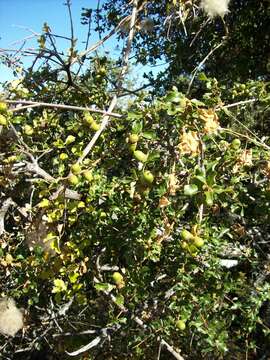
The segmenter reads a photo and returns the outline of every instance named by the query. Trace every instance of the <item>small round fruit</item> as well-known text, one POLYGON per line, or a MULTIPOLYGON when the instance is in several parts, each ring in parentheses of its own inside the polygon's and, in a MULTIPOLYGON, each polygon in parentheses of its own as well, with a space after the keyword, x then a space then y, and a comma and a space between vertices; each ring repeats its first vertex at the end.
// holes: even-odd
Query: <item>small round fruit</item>
POLYGON ((134 153, 135 149, 136 151, 137 143, 133 143, 135 144, 130 144, 129 147, 129 151, 132 153, 134 153))
POLYGON ((148 170, 147 170, 143 172, 143 181, 147 183, 148 184, 152 184, 154 180, 154 175, 148 170))
POLYGON ((123 276, 118 272, 114 272, 112 276, 113 280, 116 284, 120 284, 123 283, 123 276))
POLYGON ((181 246, 183 249, 187 249, 188 247, 188 243, 186 241, 182 241, 184 242, 181 242, 181 246))
POLYGON ((196 256, 199 250, 198 249, 196 246, 191 244, 190 246, 189 244, 189 251, 192 256, 196 256))
POLYGON ((102 211, 100 214, 100 218, 102 219, 106 218, 107 215, 106 212, 102 211))
POLYGON ((94 121, 95 122, 92 122, 90 126, 92 130, 97 131, 100 129, 100 125, 94 121))
POLYGON ((69 182, 73 185, 77 185, 79 183, 79 179, 76 175, 72 174, 71 174, 68 179, 69 182))
POLYGON ((88 182, 91 182, 93 180, 93 176, 91 171, 89 170, 85 170, 83 173, 83 175, 88 182))
POLYGON ((81 171, 81 166, 77 163, 76 163, 71 166, 71 170, 73 174, 79 174, 81 171))
POLYGON ((105 76, 107 72, 105 67, 101 67, 98 71, 98 72, 101 76, 105 76))
POLYGON ((6 112, 7 111, 7 107, 6 103, 2 102, 0 102, 0 112, 6 112))
POLYGON ((176 327, 180 330, 182 331, 185 330, 186 326, 185 322, 182 320, 177 320, 176 323, 176 327))
POLYGON ((194 237, 192 233, 185 229, 183 229, 181 233, 182 240, 183 239, 186 241, 192 240, 194 237))
POLYGON ((148 155, 139 150, 135 150, 137 151, 133 151, 135 152, 133 153, 135 158, 139 161, 143 163, 147 161, 148 155))
POLYGON ((240 148, 241 144, 241 143, 240 139, 237 138, 233 140, 231 144, 231 147, 236 150, 240 148))
POLYGON ((49 200, 44 198, 45 199, 41 199, 43 200, 37 205, 41 208, 47 208, 50 204, 49 200))
POLYGON ((93 116, 89 113, 85 112, 87 113, 84 113, 84 118, 86 122, 90 125, 94 122, 94 120, 93 116))
POLYGON ((24 133, 29 136, 31 136, 32 135, 34 131, 32 127, 29 125, 25 125, 24 128, 24 133))
POLYGON ((129 137, 129 142, 132 144, 137 143, 139 139, 139 136, 136 134, 130 134, 129 137))
POLYGON ((6 117, 0 114, 0 125, 5 126, 8 124, 6 117))
POLYGON ((198 248, 201 248, 204 244, 204 240, 201 238, 197 236, 195 236, 193 240, 194 241, 194 245, 198 248))
POLYGON ((63 160, 61 161, 68 159, 68 155, 65 153, 61 153, 59 156, 60 160, 63 160))

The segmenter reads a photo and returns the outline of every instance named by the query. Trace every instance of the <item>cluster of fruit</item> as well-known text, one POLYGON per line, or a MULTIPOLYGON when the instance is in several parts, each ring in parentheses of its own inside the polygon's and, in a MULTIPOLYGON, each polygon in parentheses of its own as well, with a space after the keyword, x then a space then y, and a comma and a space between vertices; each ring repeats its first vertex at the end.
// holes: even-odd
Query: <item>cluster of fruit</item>
POLYGON ((89 125, 92 130, 97 131, 100 129, 100 125, 95 121, 92 115, 88 112, 84 112, 84 118, 85 122, 89 125))
POLYGON ((6 115, 7 111, 7 105, 5 103, 1 102, 0 103, 0 127, 1 125, 3 126, 7 126, 8 123, 7 118, 5 115, 6 115))
POLYGON ((78 175, 82 174, 87 181, 90 182, 93 180, 93 176, 91 170, 84 170, 82 171, 81 165, 78 163, 76 163, 71 166, 71 173, 68 178, 68 180, 72 185, 76 185, 80 182, 79 179, 78 175))
POLYGON ((245 84, 235 84, 233 88, 232 94, 232 98, 234 98, 238 96, 252 96, 254 95, 252 90, 245 84))
POLYGON ((195 256, 199 250, 204 244, 204 240, 196 234, 194 235, 189 231, 185 229, 183 229, 181 233, 181 237, 183 241, 182 241, 181 245, 183 249, 187 250, 192 256, 195 256))
MULTIPOLYGON (((144 163, 146 162, 148 158, 148 154, 146 154, 140 150, 136 150, 137 144, 139 140, 139 135, 137 134, 130 134, 128 139, 129 147, 130 150, 133 154, 134 158, 138 161, 142 163, 144 163)), ((141 180, 144 185, 148 186, 152 184, 154 180, 154 176, 151 171, 147 170, 144 170, 142 173, 141 180)))

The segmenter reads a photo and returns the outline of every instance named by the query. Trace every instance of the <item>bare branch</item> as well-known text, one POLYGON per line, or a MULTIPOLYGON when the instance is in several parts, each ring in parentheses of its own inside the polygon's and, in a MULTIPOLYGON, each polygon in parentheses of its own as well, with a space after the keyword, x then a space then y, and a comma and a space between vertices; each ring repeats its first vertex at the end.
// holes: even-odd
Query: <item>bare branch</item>
POLYGON ((179 353, 174 350, 172 346, 168 344, 165 340, 161 339, 161 346, 165 346, 168 351, 178 360, 185 360, 179 353))
POLYGON ((216 46, 212 49, 211 50, 200 63, 196 68, 195 67, 194 73, 188 87, 187 94, 188 95, 189 93, 194 80, 197 74, 200 69, 208 59, 217 49, 223 45, 223 42, 222 42, 216 46))
POLYGON ((11 198, 7 198, 3 203, 2 207, 0 209, 0 236, 5 232, 4 223, 4 219, 7 212, 10 206, 15 204, 11 198))
MULTIPOLYGON (((137 16, 138 8, 138 0, 134 0, 133 3, 132 15, 131 15, 129 35, 128 37, 127 44, 124 54, 123 61, 122 70, 119 76, 118 83, 118 90, 112 99, 109 107, 107 112, 112 112, 117 103, 118 95, 122 87, 123 79, 127 71, 128 67, 128 63, 129 55, 131 51, 132 42, 134 37, 135 31, 135 24, 137 16)), ((81 163, 91 150, 96 142, 100 135, 107 126, 109 122, 109 115, 105 115, 102 120, 100 128, 95 134, 91 140, 87 145, 83 151, 83 153, 79 159, 78 158, 78 163, 81 163)))
MULTIPOLYGON (((87 111, 100 114, 107 115, 113 117, 120 118, 123 116, 121 115, 116 113, 110 112, 109 108, 108 111, 97 109, 85 107, 75 106, 64 104, 49 103, 32 101, 20 100, 12 100, 4 99, 3 102, 14 104, 30 105, 34 105, 31 107, 39 107, 37 106, 44 107, 55 108, 71 110, 80 111, 87 111)), ((10 111, 15 112, 22 110, 23 108, 17 107, 19 108, 10 109, 10 111)))

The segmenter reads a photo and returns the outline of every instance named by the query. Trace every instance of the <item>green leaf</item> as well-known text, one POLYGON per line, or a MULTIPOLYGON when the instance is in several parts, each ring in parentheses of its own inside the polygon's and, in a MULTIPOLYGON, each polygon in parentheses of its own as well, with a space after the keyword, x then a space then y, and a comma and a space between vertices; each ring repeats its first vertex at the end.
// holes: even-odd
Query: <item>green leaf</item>
POLYGON ((115 303, 120 306, 123 306, 124 304, 124 296, 120 294, 121 295, 116 296, 115 303))
POLYGON ((195 195, 198 191, 198 189, 197 185, 193 184, 188 184, 190 185, 185 185, 184 188, 184 194, 187 196, 191 196, 195 195))
POLYGON ((153 140, 157 138, 156 133, 153 131, 145 131, 147 132, 143 132, 142 135, 144 138, 151 140, 153 140))
POLYGON ((97 283, 99 284, 95 284, 94 286, 97 291, 104 291, 111 292, 115 287, 114 285, 107 283, 97 283))

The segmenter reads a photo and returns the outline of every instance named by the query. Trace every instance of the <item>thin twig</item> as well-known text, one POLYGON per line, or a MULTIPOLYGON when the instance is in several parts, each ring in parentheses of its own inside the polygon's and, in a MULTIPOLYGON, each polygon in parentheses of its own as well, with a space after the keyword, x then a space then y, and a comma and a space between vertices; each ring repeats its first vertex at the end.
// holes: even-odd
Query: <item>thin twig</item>
POLYGON ((194 72, 194 73, 188 87, 187 94, 186 92, 187 96, 189 93, 194 80, 198 72, 202 66, 208 59, 217 49, 223 45, 223 42, 219 44, 212 49, 211 50, 206 56, 195 69, 194 72))
MULTIPOLYGON (((117 103, 118 95, 122 87, 123 79, 127 71, 128 67, 128 61, 131 50, 132 43, 135 31, 135 25, 137 14, 138 9, 137 8, 138 4, 138 0, 134 0, 133 3, 132 16, 131 14, 130 27, 129 34, 123 60, 122 70, 119 76, 118 83, 118 90, 112 99, 109 107, 107 112, 112 112, 117 103)), ((107 126, 109 122, 109 115, 105 115, 102 120, 100 128, 95 134, 91 140, 84 149, 82 154, 78 160, 80 164, 89 153, 95 144, 100 135, 107 126)))
POLYGON ((162 339, 161 342, 162 347, 164 345, 169 352, 178 360, 185 360, 179 353, 174 350, 172 346, 168 344, 165 340, 162 339))
MULTIPOLYGON (((12 100, 4 99, 1 101, 8 103, 14 104, 18 104, 33 105, 32 107, 39 107, 37 106, 43 107, 47 107, 63 109, 79 111, 87 111, 101 114, 113 117, 120 118, 122 117, 122 115, 115 113, 110 112, 109 108, 108 111, 97 109, 90 108, 86 107, 76 106, 64 104, 49 103, 32 101, 20 100, 12 100)), ((19 111, 24 108, 19 107, 14 109, 10 109, 10 111, 15 112, 19 111)))

